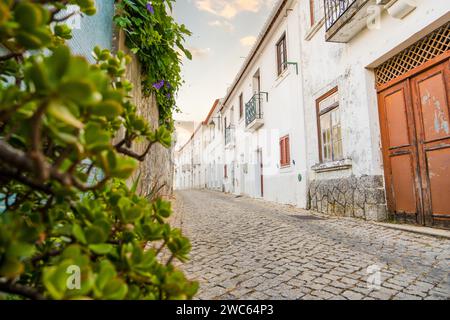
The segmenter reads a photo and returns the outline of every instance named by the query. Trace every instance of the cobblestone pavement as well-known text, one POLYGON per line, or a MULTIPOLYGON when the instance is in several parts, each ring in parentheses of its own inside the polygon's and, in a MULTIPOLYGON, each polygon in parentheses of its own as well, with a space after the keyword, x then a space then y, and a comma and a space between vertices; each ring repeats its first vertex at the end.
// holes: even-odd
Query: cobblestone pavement
POLYGON ((183 266, 189 278, 200 281, 199 299, 450 299, 450 240, 436 238, 388 228, 357 219, 329 217, 291 207, 243 197, 237 197, 212 191, 191 190, 176 192, 174 223, 179 225, 192 242, 191 261, 183 266), (377 264, 381 269, 381 287, 368 289, 368 276, 377 274, 367 272, 367 267, 377 264))

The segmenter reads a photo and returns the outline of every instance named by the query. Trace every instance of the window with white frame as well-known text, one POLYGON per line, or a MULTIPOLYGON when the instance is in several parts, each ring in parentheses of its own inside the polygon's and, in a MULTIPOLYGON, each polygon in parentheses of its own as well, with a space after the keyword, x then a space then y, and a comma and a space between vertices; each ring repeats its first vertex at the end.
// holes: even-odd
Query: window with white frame
POLYGON ((317 100, 317 113, 318 121, 319 143, 320 162, 326 162, 340 160, 343 158, 342 138, 341 127, 341 121, 339 103, 339 98, 338 89, 335 88, 317 100))

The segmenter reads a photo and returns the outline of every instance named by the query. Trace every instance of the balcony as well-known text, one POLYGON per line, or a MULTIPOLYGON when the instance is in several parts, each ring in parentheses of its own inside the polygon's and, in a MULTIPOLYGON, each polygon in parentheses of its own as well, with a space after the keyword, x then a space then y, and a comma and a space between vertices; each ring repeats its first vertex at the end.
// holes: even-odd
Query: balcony
POLYGON ((331 42, 347 43, 359 32, 367 26, 367 19, 369 15, 373 14, 372 10, 369 7, 376 4, 376 0, 324 0, 325 19, 326 37, 326 41, 331 42))
POLYGON ((264 123, 263 117, 262 104, 263 100, 262 97, 265 93, 267 99, 267 93, 260 92, 255 94, 245 105, 245 119, 246 129, 250 131, 254 131, 261 127, 264 123))
POLYGON ((229 126, 225 128, 225 147, 229 148, 234 146, 234 127, 230 124, 229 126))

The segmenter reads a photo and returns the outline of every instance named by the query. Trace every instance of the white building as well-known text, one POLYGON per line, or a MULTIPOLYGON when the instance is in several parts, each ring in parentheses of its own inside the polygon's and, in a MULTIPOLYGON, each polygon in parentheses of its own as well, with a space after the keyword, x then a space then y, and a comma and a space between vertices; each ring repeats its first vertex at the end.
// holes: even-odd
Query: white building
POLYGON ((305 1, 279 0, 226 96, 214 105, 209 115, 193 138, 195 153, 204 153, 193 187, 206 187, 294 205, 327 213, 359 217, 372 220, 384 220, 388 213, 398 218, 425 225, 450 227, 450 131, 449 127, 450 81, 450 1, 434 0, 316 0, 305 1), (197 136, 203 143, 196 143, 197 136))
POLYGON ((245 194, 255 197, 262 197, 268 200, 297 205, 301 207, 306 207, 306 193, 307 181, 298 177, 306 173, 306 156, 303 108, 300 102, 301 78, 298 68, 300 48, 298 4, 294 1, 278 2, 256 43, 223 101, 223 122, 230 137, 225 144, 225 164, 228 170, 224 190, 238 194, 245 194), (285 152, 280 152, 280 144, 289 149, 285 152))

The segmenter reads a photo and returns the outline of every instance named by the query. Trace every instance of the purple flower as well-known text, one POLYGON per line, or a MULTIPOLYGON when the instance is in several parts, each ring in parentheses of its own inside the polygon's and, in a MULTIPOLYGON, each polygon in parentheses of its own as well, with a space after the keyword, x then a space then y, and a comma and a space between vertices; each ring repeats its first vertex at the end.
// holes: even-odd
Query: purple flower
POLYGON ((171 94, 169 93, 167 93, 166 96, 169 100, 171 98, 171 94))
POLYGON ((152 5, 152 2, 148 2, 146 6, 147 9, 150 14, 154 14, 154 9, 152 5))
POLYGON ((159 90, 163 87, 165 82, 164 80, 160 80, 160 81, 155 83, 152 85, 155 89, 159 90))

